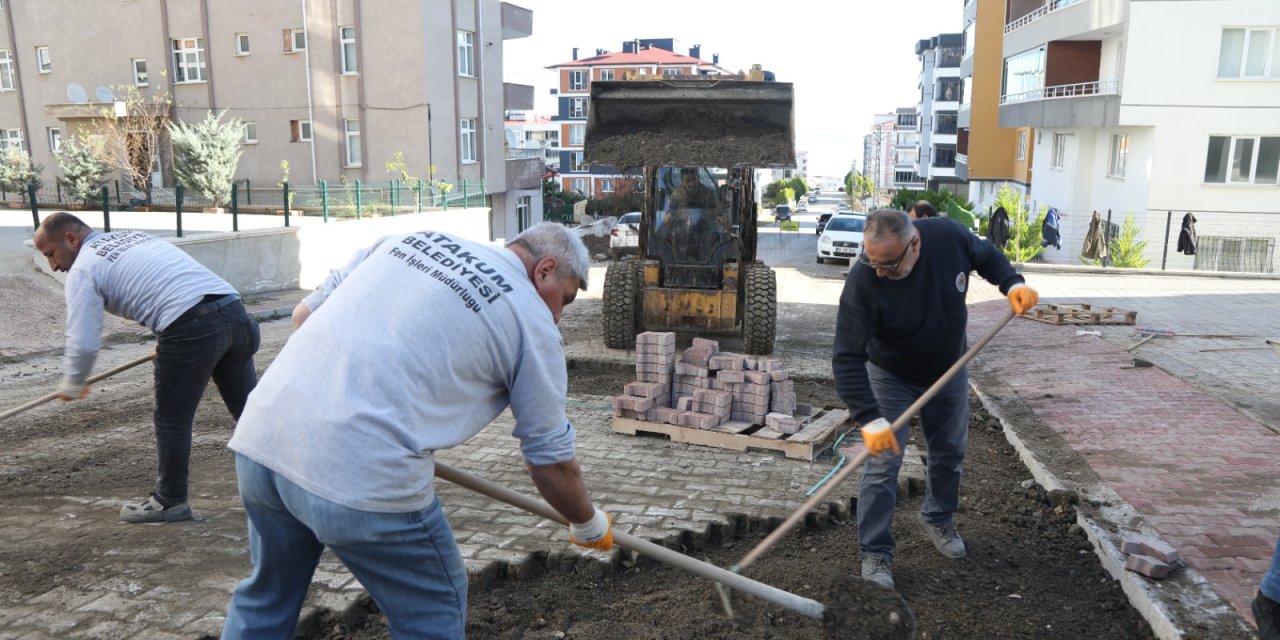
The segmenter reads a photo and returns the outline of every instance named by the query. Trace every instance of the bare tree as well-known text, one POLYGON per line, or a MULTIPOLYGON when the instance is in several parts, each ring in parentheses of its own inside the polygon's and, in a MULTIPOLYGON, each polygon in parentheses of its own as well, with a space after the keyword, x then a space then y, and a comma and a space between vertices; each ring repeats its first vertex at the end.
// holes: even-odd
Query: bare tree
POLYGON ((86 131, 99 142, 96 146, 101 160, 128 180, 133 189, 144 191, 147 205, 151 204, 152 189, 151 175, 160 168, 159 152, 172 116, 172 97, 167 93, 148 96, 132 85, 116 85, 111 87, 116 94, 124 97, 100 111, 100 117, 92 121, 86 131))

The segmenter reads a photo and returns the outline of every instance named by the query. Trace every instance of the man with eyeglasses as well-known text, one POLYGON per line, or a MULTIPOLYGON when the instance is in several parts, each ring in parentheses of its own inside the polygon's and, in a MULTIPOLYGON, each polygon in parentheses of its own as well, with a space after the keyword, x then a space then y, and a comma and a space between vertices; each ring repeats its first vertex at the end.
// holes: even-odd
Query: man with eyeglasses
MULTIPOLYGON (((911 219, 904 211, 878 210, 869 215, 864 230, 863 254, 850 269, 840 298, 833 354, 833 370, 837 391, 859 425, 870 456, 864 467, 857 506, 862 578, 892 589, 894 539, 891 529, 906 429, 895 435, 889 425, 965 353, 967 314, 965 300, 971 270, 999 286, 1018 315, 1035 305, 1039 295, 1024 282, 1000 250, 949 218, 911 219)), ((967 371, 961 370, 921 411, 921 424, 927 449, 927 491, 918 520, 937 550, 950 559, 963 559, 966 550, 953 521, 967 442, 968 408, 967 371)))

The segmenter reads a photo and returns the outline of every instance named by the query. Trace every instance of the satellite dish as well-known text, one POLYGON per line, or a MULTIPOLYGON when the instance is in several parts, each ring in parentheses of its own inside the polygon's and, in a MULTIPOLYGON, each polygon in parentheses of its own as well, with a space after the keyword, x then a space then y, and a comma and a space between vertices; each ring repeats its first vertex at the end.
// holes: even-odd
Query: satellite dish
POLYGON ((86 90, 80 85, 76 83, 67 84, 66 93, 69 103, 78 104, 86 103, 88 99, 86 90))
POLYGON ((111 89, 105 86, 99 86, 96 90, 95 94, 97 102, 106 103, 115 102, 115 97, 111 89))
POLYGON ((506 142, 508 147, 513 148, 517 148, 520 146, 518 138, 516 132, 510 129, 505 129, 506 138, 506 142))

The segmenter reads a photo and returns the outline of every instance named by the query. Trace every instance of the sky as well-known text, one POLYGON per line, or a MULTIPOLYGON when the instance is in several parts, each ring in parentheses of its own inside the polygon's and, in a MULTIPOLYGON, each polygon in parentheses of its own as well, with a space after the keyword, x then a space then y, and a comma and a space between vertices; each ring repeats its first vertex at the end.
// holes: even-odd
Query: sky
POLYGON ((636 3, 613 0, 506 0, 533 12, 533 35, 504 42, 504 79, 508 82, 535 86, 535 111, 545 116, 555 113, 555 97, 548 92, 556 83, 555 74, 544 67, 572 60, 572 48, 579 47, 579 57, 594 56, 596 49, 620 52, 624 41, 649 38, 675 38, 687 56, 689 47, 701 45, 701 57, 710 62, 712 53, 720 53, 720 65, 733 73, 757 63, 775 74, 778 81, 794 83, 796 140, 798 151, 809 151, 810 176, 845 176, 854 161, 862 168, 862 137, 869 132, 874 115, 917 104, 920 63, 914 52, 915 42, 942 33, 960 33, 964 0, 793 0, 786 2, 751 0, 645 0, 636 3))

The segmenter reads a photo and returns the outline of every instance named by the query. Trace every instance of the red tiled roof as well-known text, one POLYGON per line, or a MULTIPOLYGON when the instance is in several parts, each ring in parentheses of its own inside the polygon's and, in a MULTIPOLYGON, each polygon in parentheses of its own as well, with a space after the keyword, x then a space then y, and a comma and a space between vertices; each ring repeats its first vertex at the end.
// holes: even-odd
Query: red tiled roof
POLYGON ((655 47, 642 47, 638 53, 629 53, 615 52, 573 60, 545 68, 550 69, 569 67, 615 65, 664 64, 682 64, 711 65, 711 63, 697 58, 679 54, 663 49, 655 47))
POLYGON ((504 123, 512 125, 529 124, 549 124, 553 122, 550 117, 542 116, 538 116, 531 120, 505 120, 504 123))

